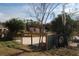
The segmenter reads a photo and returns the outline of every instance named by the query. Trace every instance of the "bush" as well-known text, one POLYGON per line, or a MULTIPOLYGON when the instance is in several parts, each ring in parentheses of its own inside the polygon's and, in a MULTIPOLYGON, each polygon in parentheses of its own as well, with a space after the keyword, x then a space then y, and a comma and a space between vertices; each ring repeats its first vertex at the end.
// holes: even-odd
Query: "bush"
POLYGON ((10 20, 5 22, 5 26, 9 29, 9 31, 8 35, 10 39, 14 36, 15 36, 17 32, 24 29, 24 22, 21 20, 16 19, 18 18, 14 18, 10 20))

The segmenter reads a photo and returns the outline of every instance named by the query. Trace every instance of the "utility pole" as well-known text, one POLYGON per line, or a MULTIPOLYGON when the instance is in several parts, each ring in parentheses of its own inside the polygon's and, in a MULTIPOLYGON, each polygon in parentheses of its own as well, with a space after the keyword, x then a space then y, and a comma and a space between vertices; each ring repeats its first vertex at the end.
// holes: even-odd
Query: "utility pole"
POLYGON ((66 18, 65 9, 65 5, 67 4, 63 4, 62 7, 62 22, 65 27, 66 22, 66 18))

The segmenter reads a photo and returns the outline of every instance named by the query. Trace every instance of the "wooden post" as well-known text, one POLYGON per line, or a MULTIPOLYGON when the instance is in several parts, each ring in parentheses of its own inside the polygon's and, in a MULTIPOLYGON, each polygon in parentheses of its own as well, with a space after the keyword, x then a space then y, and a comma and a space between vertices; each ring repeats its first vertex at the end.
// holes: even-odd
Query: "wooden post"
POLYGON ((38 36, 39 34, 39 46, 38 46, 40 49, 40 44, 41 34, 39 32, 38 36))
POLYGON ((41 35, 41 45, 43 48, 43 32, 41 35))
POLYGON ((21 43, 23 46, 23 38, 21 36, 21 43))
POLYGON ((48 51, 48 37, 46 32, 46 48, 48 51))
POLYGON ((32 33, 31 34, 31 47, 33 44, 32 33))

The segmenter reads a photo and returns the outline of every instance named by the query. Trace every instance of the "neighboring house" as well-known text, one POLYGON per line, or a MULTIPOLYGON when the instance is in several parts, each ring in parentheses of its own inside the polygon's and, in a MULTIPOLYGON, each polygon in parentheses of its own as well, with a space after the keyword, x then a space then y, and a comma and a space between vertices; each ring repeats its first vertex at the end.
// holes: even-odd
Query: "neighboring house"
POLYGON ((31 27, 29 28, 31 32, 34 32, 39 33, 40 29, 39 31, 39 28, 31 27))
POLYGON ((8 31, 8 29, 1 24, 0 25, 0 38, 4 38, 6 35, 8 31))
MULTIPOLYGON (((30 27, 29 30, 30 31, 34 33, 40 33, 40 29, 41 28, 37 27, 30 27)), ((44 29, 41 29, 42 30, 43 30, 44 33, 47 31, 44 29)))

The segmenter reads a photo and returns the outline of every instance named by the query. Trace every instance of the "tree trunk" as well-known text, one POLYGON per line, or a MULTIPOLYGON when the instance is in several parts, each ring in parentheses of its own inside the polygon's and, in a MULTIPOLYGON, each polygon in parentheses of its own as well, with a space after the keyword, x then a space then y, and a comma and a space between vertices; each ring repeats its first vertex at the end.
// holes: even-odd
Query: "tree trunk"
POLYGON ((40 46, 41 34, 38 35, 40 35, 39 40, 39 48, 40 46))
POLYGON ((33 45, 33 41, 32 34, 31 32, 31 47, 33 45))

